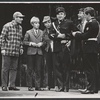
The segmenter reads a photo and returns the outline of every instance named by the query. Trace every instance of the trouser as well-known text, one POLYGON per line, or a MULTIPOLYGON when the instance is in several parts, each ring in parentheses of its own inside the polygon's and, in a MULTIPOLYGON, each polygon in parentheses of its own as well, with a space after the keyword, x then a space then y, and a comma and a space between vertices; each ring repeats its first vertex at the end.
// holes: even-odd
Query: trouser
POLYGON ((69 73, 70 59, 69 51, 67 47, 66 46, 62 46, 62 51, 60 52, 54 52, 53 55, 53 62, 55 77, 55 86, 57 86, 63 88, 66 86, 67 90, 69 87, 69 73))
POLYGON ((98 65, 98 57, 96 53, 86 53, 88 54, 84 54, 83 57, 83 61, 85 69, 87 75, 87 79, 88 83, 87 88, 89 90, 98 91, 99 85, 99 74, 98 70, 99 72, 98 65))
POLYGON ((45 68, 46 66, 47 76, 47 84, 50 88, 54 86, 54 80, 53 73, 54 75, 53 70, 53 61, 52 52, 50 50, 50 48, 48 52, 45 52, 44 56, 46 60, 46 64, 45 68))
POLYGON ((8 87, 7 86, 7 82, 8 84, 9 83, 9 87, 15 87, 15 83, 17 71, 18 57, 10 56, 3 55, 2 58, 2 72, 1 72, 2 86, 8 87), (9 78, 9 82, 8 82, 8 78, 9 78), (9 74, 9 77, 8 76, 9 74))
POLYGON ((34 77, 35 83, 35 88, 40 88, 41 82, 41 74, 42 60, 42 55, 34 54, 36 55, 28 55, 27 58, 28 58, 27 61, 27 85, 28 87, 32 87, 32 80, 34 77))

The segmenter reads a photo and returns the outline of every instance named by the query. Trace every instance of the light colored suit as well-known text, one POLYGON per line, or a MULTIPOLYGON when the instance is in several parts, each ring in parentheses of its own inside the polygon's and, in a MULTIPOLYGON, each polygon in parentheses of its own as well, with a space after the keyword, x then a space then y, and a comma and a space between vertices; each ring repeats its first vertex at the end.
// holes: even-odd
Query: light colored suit
POLYGON ((36 47, 30 46, 29 45, 30 42, 34 42, 37 43, 42 42, 43 32, 43 31, 39 29, 38 32, 38 34, 36 36, 34 29, 31 29, 27 31, 25 35, 23 43, 25 43, 23 44, 28 46, 27 55, 35 55, 37 52, 39 55, 43 55, 41 48, 40 46, 40 48, 36 47))
POLYGON ((32 78, 33 80, 32 72, 34 76, 35 75, 34 79, 35 81, 35 86, 36 90, 38 88, 40 88, 41 79, 41 75, 42 61, 43 54, 42 49, 41 47, 36 47, 30 46, 30 42, 33 42, 37 44, 38 43, 42 42, 43 32, 42 30, 38 29, 38 33, 36 34, 34 29, 31 29, 27 31, 25 35, 23 43, 24 43, 24 45, 28 46, 27 51, 27 56, 28 54, 27 59, 27 67, 28 65, 27 70, 27 85, 28 87, 32 87, 32 78))

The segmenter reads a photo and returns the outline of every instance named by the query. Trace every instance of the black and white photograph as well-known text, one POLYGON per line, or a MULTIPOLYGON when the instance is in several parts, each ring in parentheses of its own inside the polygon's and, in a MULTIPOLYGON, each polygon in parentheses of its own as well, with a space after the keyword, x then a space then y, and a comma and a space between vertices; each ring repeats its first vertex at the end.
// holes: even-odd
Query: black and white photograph
POLYGON ((85 100, 84 98, 100 98, 100 2, 57 2, 53 2, 47 1, 45 2, 0 2, 0 99, 5 98, 46 98, 60 98, 63 100, 63 98, 82 98, 85 100))

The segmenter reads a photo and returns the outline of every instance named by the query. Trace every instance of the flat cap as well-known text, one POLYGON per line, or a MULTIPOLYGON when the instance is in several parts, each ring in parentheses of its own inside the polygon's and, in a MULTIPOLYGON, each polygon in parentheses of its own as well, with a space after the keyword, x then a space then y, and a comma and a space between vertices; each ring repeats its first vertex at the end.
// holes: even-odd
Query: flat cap
POLYGON ((51 20, 50 17, 51 16, 44 16, 42 23, 43 21, 43 23, 47 21, 51 20))
POLYGON ((65 12, 65 9, 63 7, 59 7, 57 8, 56 9, 56 13, 63 12, 65 12))
POLYGON ((25 17, 25 15, 24 15, 20 12, 16 11, 18 12, 16 12, 13 14, 13 18, 18 17, 25 17))
POLYGON ((35 22, 39 22, 40 21, 38 17, 33 16, 30 21, 30 25, 31 24, 35 22))

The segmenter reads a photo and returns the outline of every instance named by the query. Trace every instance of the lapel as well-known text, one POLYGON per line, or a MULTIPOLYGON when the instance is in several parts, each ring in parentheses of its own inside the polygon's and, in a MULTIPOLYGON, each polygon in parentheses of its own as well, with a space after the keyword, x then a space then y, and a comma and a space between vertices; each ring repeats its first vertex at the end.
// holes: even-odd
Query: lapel
POLYGON ((36 34, 33 28, 31 31, 35 38, 38 38, 40 35, 40 30, 38 28, 38 33, 36 34))

